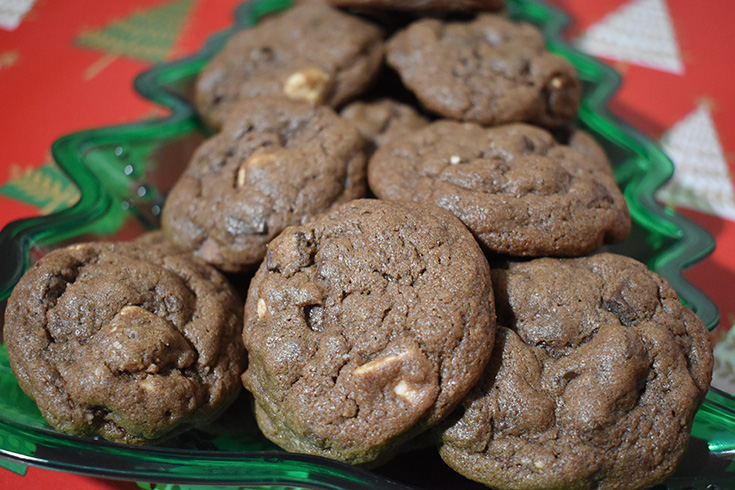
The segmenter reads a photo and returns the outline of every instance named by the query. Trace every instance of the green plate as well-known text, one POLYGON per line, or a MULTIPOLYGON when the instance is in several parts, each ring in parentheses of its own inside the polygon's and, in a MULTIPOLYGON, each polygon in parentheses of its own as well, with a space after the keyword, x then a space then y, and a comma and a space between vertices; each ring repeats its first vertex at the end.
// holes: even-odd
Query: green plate
MULTIPOLYGON (((171 110, 168 117, 71 134, 56 141, 51 150, 57 163, 79 187, 81 199, 73 207, 51 215, 12 222, 0 232, 0 301, 4 301, 29 264, 49 250, 72 242, 93 239, 124 239, 156 227, 164 198, 195 148, 209 135, 190 102, 195 76, 234 30, 253 26, 261 16, 290 6, 288 0, 254 0, 243 4, 235 11, 235 23, 232 29, 213 36, 198 54, 173 62, 159 65, 135 78, 135 89, 143 96, 171 110)), ((377 469, 371 471, 316 457, 285 453, 266 441, 241 412, 233 425, 222 424, 182 435, 160 447, 131 447, 94 439, 62 435, 49 427, 32 401, 20 390, 11 372, 4 346, 0 344, 0 455, 6 459, 5 466, 34 465, 71 472, 136 481, 212 485, 272 485, 351 490, 378 489, 484 488, 449 471, 433 449, 408 453, 377 469)), ((544 31, 550 48, 573 61, 585 86, 577 124, 591 132, 608 152, 635 222, 630 238, 607 249, 636 258, 667 279, 683 299, 711 329, 718 323, 719 313, 712 301, 683 277, 683 272, 714 250, 714 238, 697 225, 654 201, 654 193, 671 175, 674 167, 658 145, 610 113, 607 104, 621 83, 616 71, 572 48, 561 35, 569 22, 568 15, 537 0, 507 0, 509 15, 536 24, 544 31)), ((726 486, 732 479, 729 458, 722 456, 735 449, 735 400, 731 395, 713 388, 695 419, 692 440, 682 463, 666 484, 671 489, 710 484, 726 486)))

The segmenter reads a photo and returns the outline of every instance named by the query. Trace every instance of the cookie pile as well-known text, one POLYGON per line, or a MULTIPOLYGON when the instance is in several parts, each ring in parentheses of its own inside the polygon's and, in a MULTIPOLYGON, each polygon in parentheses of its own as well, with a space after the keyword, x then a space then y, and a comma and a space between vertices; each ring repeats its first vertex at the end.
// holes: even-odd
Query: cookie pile
POLYGON ((306 0, 233 36, 199 76, 195 100, 202 119, 218 132, 199 148, 168 197, 162 216, 163 245, 182 265, 135 244, 87 244, 48 254, 24 277, 9 301, 4 333, 17 377, 54 426, 69 433, 94 434, 122 442, 150 442, 207 418, 235 396, 240 383, 253 395, 258 426, 265 436, 284 449, 373 466, 397 454, 420 434, 433 438, 445 463, 466 477, 497 489, 644 487, 664 479, 673 469, 687 445, 693 415, 709 387, 713 360, 706 328, 665 281, 632 259, 599 251, 602 245, 627 238, 631 219, 605 153, 589 135, 574 128, 581 90, 573 65, 547 50, 541 33, 531 25, 508 20, 498 0, 306 0), (221 273, 251 279, 243 307, 221 273), (181 286, 175 290, 156 285, 156 273, 181 286), (116 284, 100 290, 98 275, 116 284), (168 393, 154 404, 150 399, 162 389, 168 393), (43 364, 28 361, 43 350, 43 364))

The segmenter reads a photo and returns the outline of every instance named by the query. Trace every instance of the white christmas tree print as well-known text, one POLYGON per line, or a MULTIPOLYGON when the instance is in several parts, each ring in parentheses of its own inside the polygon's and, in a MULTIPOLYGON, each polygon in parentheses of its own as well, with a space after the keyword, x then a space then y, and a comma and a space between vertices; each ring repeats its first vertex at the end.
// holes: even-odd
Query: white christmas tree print
POLYGON ((659 192, 657 196, 662 202, 672 206, 680 206, 716 215, 723 218, 735 220, 735 194, 733 190, 733 183, 711 114, 706 104, 702 104, 695 110, 670 129, 661 139, 662 147, 674 162, 675 170, 673 177, 659 192))
POLYGON ((669 12, 665 0, 634 0, 609 14, 599 22, 593 25, 575 41, 577 47, 588 54, 682 75, 684 69, 669 12))
POLYGON ((3 28, 7 30, 13 30, 17 28, 24 16, 31 8, 35 0, 0 0, 0 28, 3 28))

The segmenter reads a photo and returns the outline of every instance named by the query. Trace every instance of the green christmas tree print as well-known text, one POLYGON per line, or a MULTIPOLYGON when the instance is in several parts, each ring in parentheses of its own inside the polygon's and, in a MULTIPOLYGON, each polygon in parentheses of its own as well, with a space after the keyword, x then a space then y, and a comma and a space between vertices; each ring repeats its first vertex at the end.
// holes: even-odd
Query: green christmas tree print
POLYGON ((142 12, 135 13, 123 20, 109 24, 99 30, 80 34, 76 39, 76 45, 97 49, 110 54, 122 55, 153 63, 165 60, 195 0, 177 0, 170 3, 142 12))
POLYGON ((42 215, 70 207, 78 201, 80 195, 77 188, 55 163, 49 163, 38 168, 27 172, 9 181, 0 187, 0 194, 37 207, 42 215))

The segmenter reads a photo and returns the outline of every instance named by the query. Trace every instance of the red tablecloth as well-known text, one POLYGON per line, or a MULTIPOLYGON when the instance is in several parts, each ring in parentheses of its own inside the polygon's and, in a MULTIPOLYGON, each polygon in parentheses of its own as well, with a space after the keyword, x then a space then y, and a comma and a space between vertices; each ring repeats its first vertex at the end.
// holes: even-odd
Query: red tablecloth
MULTIPOLYGON (((132 78, 154 62, 173 59, 198 50, 210 33, 228 26, 237 0, 119 0, 111 3, 92 0, 0 0, 0 227, 15 219, 47 213, 73 204, 79 195, 53 164, 49 151, 52 142, 62 135, 84 129, 139 120, 163 111, 133 93, 132 78)), ((718 305, 722 314, 721 335, 735 322, 735 299, 730 288, 735 282, 735 190, 731 169, 735 161, 735 97, 730 96, 735 67, 729 60, 735 46, 730 19, 735 18, 735 1, 711 0, 705 3, 680 0, 550 0, 571 14, 574 24, 568 35, 580 48, 611 63, 623 76, 624 82, 612 105, 613 111, 660 143, 676 163, 676 176, 660 195, 661 199, 712 232, 718 244, 714 253, 687 272, 686 276, 718 305)), ((22 475, 0 467, 0 489, 20 489, 53 486, 54 490, 99 488, 120 489, 139 488, 134 483, 103 480, 31 468, 22 475)))

